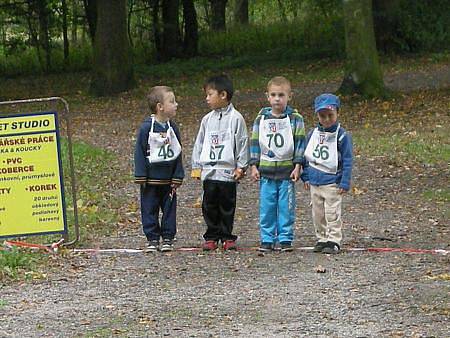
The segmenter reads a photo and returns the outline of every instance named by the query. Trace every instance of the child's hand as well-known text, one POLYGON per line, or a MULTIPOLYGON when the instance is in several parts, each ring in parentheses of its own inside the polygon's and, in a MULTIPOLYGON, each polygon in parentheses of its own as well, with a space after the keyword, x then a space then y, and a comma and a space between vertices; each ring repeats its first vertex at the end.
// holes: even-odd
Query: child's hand
POLYGON ((245 174, 245 173, 242 168, 237 168, 234 170, 233 177, 236 181, 237 181, 242 178, 245 174))
POLYGON ((258 181, 260 179, 260 175, 259 171, 256 166, 253 165, 251 168, 251 177, 252 177, 254 181, 258 181))
POLYGON ((310 190, 310 183, 308 182, 304 182, 304 186, 305 190, 310 190))
POLYGON ((290 177, 291 178, 293 182, 297 182, 300 176, 300 166, 297 164, 296 163, 294 170, 291 172, 290 177))
POLYGON ((191 178, 193 178, 197 180, 200 180, 201 176, 201 169, 192 169, 191 174, 191 178))
POLYGON ((347 193, 347 190, 343 189, 344 188, 339 188, 338 191, 338 193, 342 195, 343 194, 347 193))
POLYGON ((172 183, 171 186, 173 191, 174 191, 181 186, 181 183, 172 183))

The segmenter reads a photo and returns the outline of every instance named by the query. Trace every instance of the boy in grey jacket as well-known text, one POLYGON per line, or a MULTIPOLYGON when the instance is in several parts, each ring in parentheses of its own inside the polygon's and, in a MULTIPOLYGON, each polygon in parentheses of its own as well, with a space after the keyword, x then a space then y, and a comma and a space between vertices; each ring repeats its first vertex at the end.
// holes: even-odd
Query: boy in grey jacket
POLYGON ((204 86, 206 101, 212 111, 203 117, 193 150, 192 159, 192 177, 203 180, 203 195, 202 210, 207 229, 204 235, 205 243, 201 246, 205 252, 217 249, 219 240, 223 243, 223 250, 236 250, 236 236, 232 235, 236 202, 236 193, 237 181, 243 177, 248 164, 249 157, 248 136, 246 125, 242 116, 234 107, 231 102, 233 87, 231 80, 225 74, 208 79, 204 86))

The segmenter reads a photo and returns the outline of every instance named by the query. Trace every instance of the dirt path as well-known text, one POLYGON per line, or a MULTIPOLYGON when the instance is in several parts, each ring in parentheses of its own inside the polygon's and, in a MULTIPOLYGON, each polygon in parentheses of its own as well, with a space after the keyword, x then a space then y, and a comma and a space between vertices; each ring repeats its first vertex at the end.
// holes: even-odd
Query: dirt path
MULTIPOLYGON (((450 282, 444 278, 449 273, 450 255, 398 253, 375 253, 346 251, 337 256, 317 255, 300 247, 314 245, 308 196, 298 184, 297 193, 296 251, 289 254, 269 254, 261 257, 252 249, 258 242, 257 208, 258 192, 254 183, 246 180, 240 185, 235 229, 244 250, 237 252, 204 254, 198 251, 151 255, 137 254, 76 254, 63 262, 64 270, 59 273, 51 273, 46 280, 23 284, 2 286, 0 297, 0 337, 159 337, 163 336, 192 337, 446 337, 450 331, 450 282), (318 264, 326 268, 326 273, 316 273, 318 264)), ((380 165, 378 158, 363 161, 356 156, 354 179, 360 193, 346 196, 344 207, 345 248, 360 247, 438 248, 450 250, 449 220, 437 217, 442 213, 437 204, 416 199, 427 184, 448 183, 448 171, 431 170, 421 181, 413 179, 415 172, 407 173, 404 169, 380 165)), ((119 119, 112 114, 98 121, 83 114, 76 121, 76 136, 118 152, 126 171, 131 172, 131 158, 134 134, 142 116, 123 116, 119 119)), ((179 218, 177 247, 199 247, 204 229, 200 209, 192 208, 201 192, 199 183, 187 180, 179 192, 179 218)), ((386 82, 394 88, 418 89, 450 86, 450 67, 444 67, 425 73, 406 73, 388 76, 386 82)), ((139 217, 138 210, 127 208, 124 220, 128 224, 118 230, 117 236, 101 238, 101 247, 140 248, 146 242, 135 222, 139 217)), ((201 114, 192 112, 183 122, 183 142, 186 149, 185 166, 189 167, 192 143, 201 114)), ((334 90, 337 83, 305 86, 298 94, 300 102, 309 102, 318 92, 334 90)), ((119 191, 136 203, 137 188, 131 184, 119 191)), ((265 100, 257 93, 235 98, 244 108, 246 100, 265 100)))

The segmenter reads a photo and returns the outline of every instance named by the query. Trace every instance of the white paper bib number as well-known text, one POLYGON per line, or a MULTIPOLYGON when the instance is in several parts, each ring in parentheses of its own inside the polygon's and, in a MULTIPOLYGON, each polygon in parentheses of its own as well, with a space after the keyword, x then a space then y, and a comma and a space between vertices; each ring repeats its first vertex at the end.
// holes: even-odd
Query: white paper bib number
POLYGON ((234 135, 232 131, 231 124, 233 113, 230 114, 229 121, 229 125, 226 130, 218 131, 214 131, 206 130, 202 150, 200 157, 200 161, 204 167, 210 167, 216 169, 235 169, 234 148, 234 135))
POLYGON ((261 151, 261 159, 268 161, 279 161, 292 160, 294 152, 294 143, 292 130, 289 115, 282 119, 266 119, 263 115, 260 121, 259 140, 261 151))
POLYGON ((155 163, 169 161, 173 160, 177 158, 181 152, 181 146, 173 129, 168 121, 168 128, 166 133, 159 133, 153 132, 154 126, 154 119, 153 117, 151 128, 149 134, 148 140, 149 148, 149 154, 147 157, 150 163, 155 163))
POLYGON ((336 131, 332 133, 319 131, 318 128, 315 128, 308 143, 305 153, 305 157, 311 166, 317 169, 328 173, 335 174, 337 173, 338 166, 338 162, 337 139, 340 126, 339 124, 336 131))

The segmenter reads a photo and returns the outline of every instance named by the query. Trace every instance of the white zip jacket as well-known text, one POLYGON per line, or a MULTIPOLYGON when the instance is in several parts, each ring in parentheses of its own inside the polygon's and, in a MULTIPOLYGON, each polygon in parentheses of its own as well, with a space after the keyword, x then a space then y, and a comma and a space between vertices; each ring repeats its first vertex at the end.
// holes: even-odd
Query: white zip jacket
POLYGON ((201 180, 214 180, 231 182, 234 181, 233 176, 234 169, 223 169, 203 168, 200 161, 200 157, 204 142, 206 130, 213 131, 227 131, 230 126, 234 137, 234 150, 235 168, 241 168, 245 170, 247 168, 249 159, 249 141, 247 129, 244 118, 234 107, 231 103, 227 107, 220 109, 214 110, 205 115, 202 120, 193 149, 192 160, 192 169, 202 169, 201 180))

